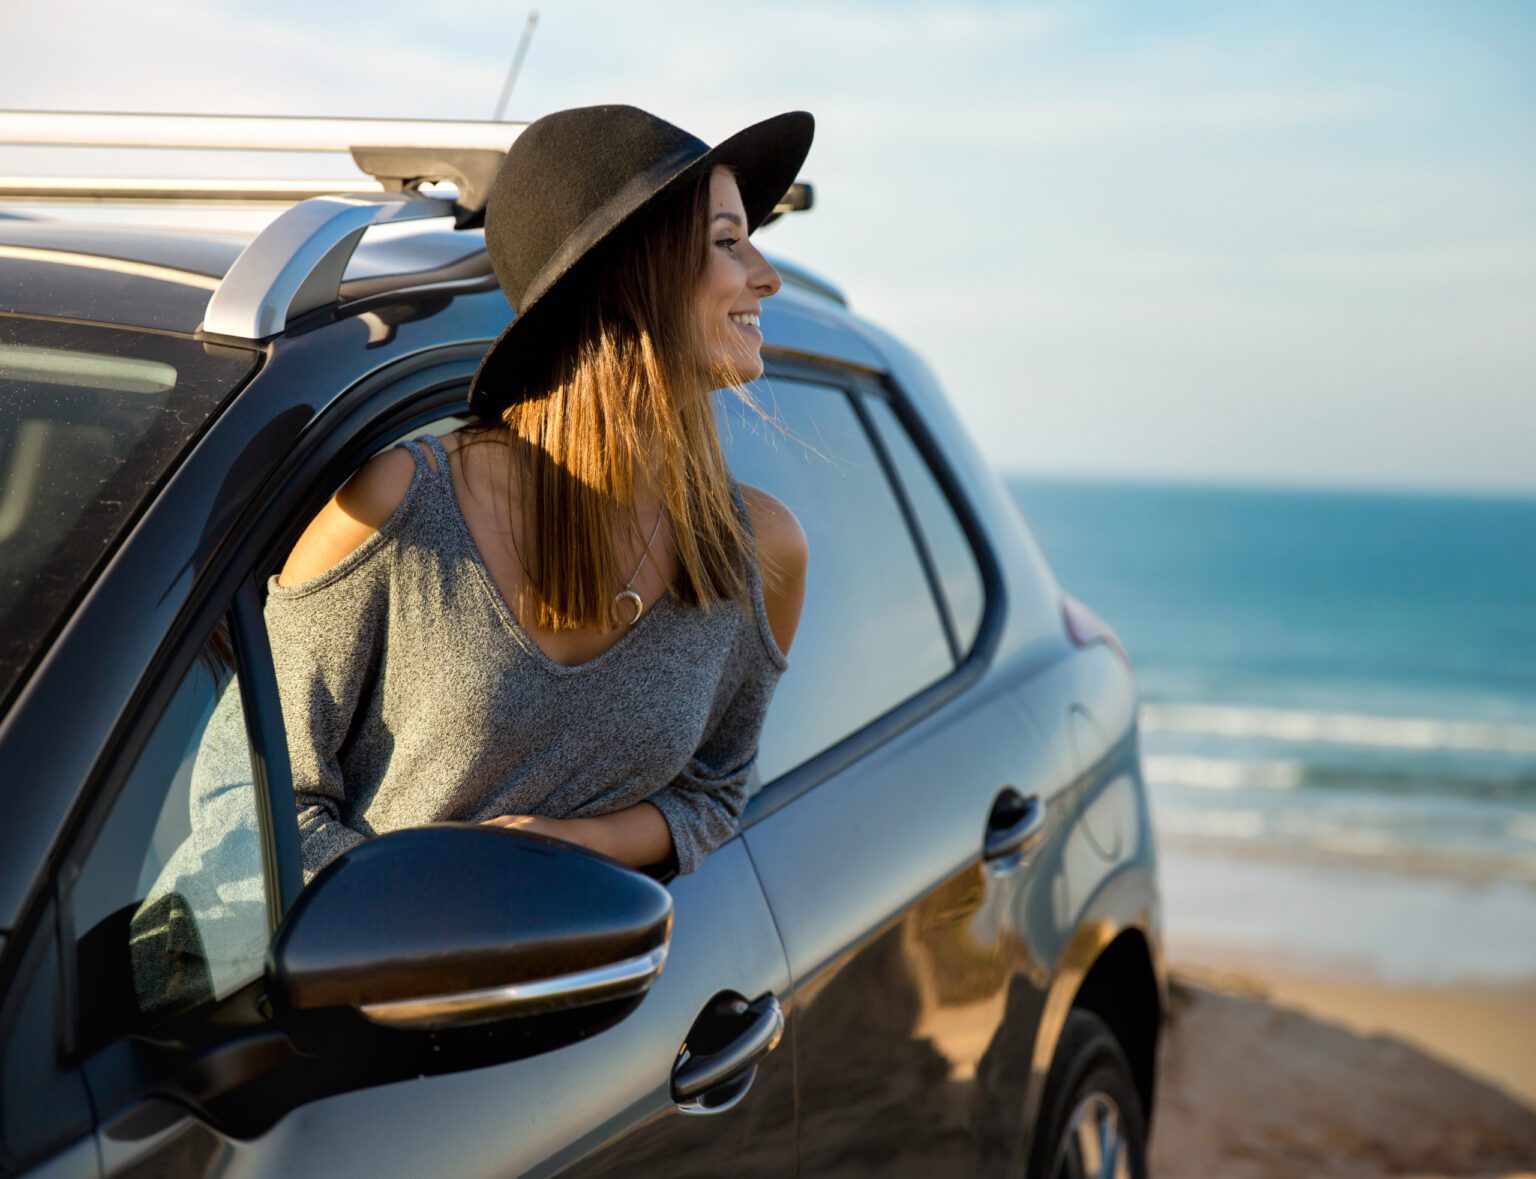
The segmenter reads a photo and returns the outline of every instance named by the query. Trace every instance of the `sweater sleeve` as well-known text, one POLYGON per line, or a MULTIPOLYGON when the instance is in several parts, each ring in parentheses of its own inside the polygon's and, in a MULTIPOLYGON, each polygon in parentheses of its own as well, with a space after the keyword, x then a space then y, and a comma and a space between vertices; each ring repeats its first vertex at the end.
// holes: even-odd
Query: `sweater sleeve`
POLYGON ((265 616, 276 674, 292 773, 305 883, 330 861, 371 834, 347 822, 348 796, 339 758, 361 702, 382 671, 388 614, 388 566, 374 555, 389 539, 381 530, 325 574, 296 586, 284 587, 269 579, 265 616))
POLYGON ((710 852, 733 836, 749 797, 749 778, 756 761, 764 718, 783 667, 764 660, 758 662, 735 690, 692 758, 672 781, 647 799, 660 810, 669 825, 674 845, 678 875, 692 873, 710 852))

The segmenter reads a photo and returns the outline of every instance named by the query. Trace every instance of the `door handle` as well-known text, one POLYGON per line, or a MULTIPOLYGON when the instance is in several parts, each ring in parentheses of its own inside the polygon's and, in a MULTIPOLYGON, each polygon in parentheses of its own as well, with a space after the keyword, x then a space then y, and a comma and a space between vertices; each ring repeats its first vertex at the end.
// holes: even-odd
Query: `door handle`
POLYGON ((1043 838, 1047 810, 1036 793, 1025 797, 1011 787, 1007 787, 999 794, 990 813, 984 842, 983 859, 990 863, 1018 856, 1034 847, 1043 838))
POLYGON ((686 1044, 673 1068, 671 1082, 672 1096, 684 1113, 721 1113, 741 1100, 754 1079, 758 1063, 777 1046, 784 1030, 784 1017, 778 999, 770 993, 750 1004, 738 997, 729 998, 703 1015, 689 1035, 689 1044, 698 1040, 708 1043, 719 1037, 721 1021, 729 1022, 731 1038, 718 1048, 696 1053, 686 1044))

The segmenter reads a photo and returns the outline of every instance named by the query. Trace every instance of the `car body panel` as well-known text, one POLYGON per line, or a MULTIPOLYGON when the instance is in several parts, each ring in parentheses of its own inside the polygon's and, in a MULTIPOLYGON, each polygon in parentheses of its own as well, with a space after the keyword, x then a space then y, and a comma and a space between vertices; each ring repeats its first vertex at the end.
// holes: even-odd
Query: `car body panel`
POLYGON ((1131 930, 1145 943, 1157 994, 1147 998, 1161 1012, 1167 1007, 1167 978, 1162 954, 1163 916, 1157 874, 1157 853, 1148 799, 1141 773, 1134 676, 1118 654, 1105 642, 1095 642, 1045 666, 1020 688, 1020 697, 1063 760, 1062 780, 1069 781, 1070 832, 1060 849, 1059 886, 1050 901, 1061 940, 1055 948, 1050 993, 1032 1051, 1033 1073, 1028 1109, 1036 1110, 1064 1020, 1086 977, 1109 946, 1131 930))
POLYGON ((1052 886, 1034 867, 1062 828, 1056 761, 1008 684, 1012 668, 998 667, 974 689, 927 716, 838 775, 748 828, 745 835, 785 942, 795 983, 803 1171, 808 1174, 1010 1175, 1018 1163, 1028 1054, 1050 971, 1048 953, 1059 937, 1055 928, 1039 928, 1036 915, 1052 915, 1035 897, 1052 886), (1048 814, 1043 845, 1004 874, 983 866, 981 855, 990 811, 999 792, 1008 786, 1041 799, 1048 814))

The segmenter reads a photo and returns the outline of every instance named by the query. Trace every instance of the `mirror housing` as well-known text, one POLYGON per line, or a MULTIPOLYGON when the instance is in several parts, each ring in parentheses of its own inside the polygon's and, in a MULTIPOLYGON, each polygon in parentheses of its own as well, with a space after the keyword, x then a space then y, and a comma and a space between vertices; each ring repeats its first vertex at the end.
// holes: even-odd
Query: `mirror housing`
POLYGON ((380 835, 347 850, 318 874, 286 914, 270 944, 264 978, 229 998, 226 1026, 198 1029, 210 1041, 180 1043, 187 1062, 166 1084, 166 1092, 225 1132, 241 1138, 261 1134, 288 1112, 312 1100, 399 1081, 496 1065, 560 1048, 601 1032, 633 1013, 663 967, 671 933, 672 897, 660 883, 610 858, 558 839, 477 824, 443 823, 380 835))
POLYGON ((327 1013, 354 1015, 385 1029, 434 1032, 587 1008, 611 1024, 613 1002, 643 997, 664 964, 672 920, 672 897, 662 885, 610 858, 547 836, 468 823, 442 823, 392 832, 360 843, 325 866, 285 916, 272 942, 267 965, 268 994, 278 1015, 300 1026, 327 1013))

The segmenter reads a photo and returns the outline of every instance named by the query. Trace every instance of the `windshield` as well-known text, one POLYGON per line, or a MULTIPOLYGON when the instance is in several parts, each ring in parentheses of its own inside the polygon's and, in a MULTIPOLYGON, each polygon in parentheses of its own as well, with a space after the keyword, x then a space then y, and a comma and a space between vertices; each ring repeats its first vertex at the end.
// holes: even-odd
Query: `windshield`
POLYGON ((165 472, 219 404, 258 363, 259 354, 175 336, 85 324, 0 316, 0 700, 8 699, 23 672, 165 472))

